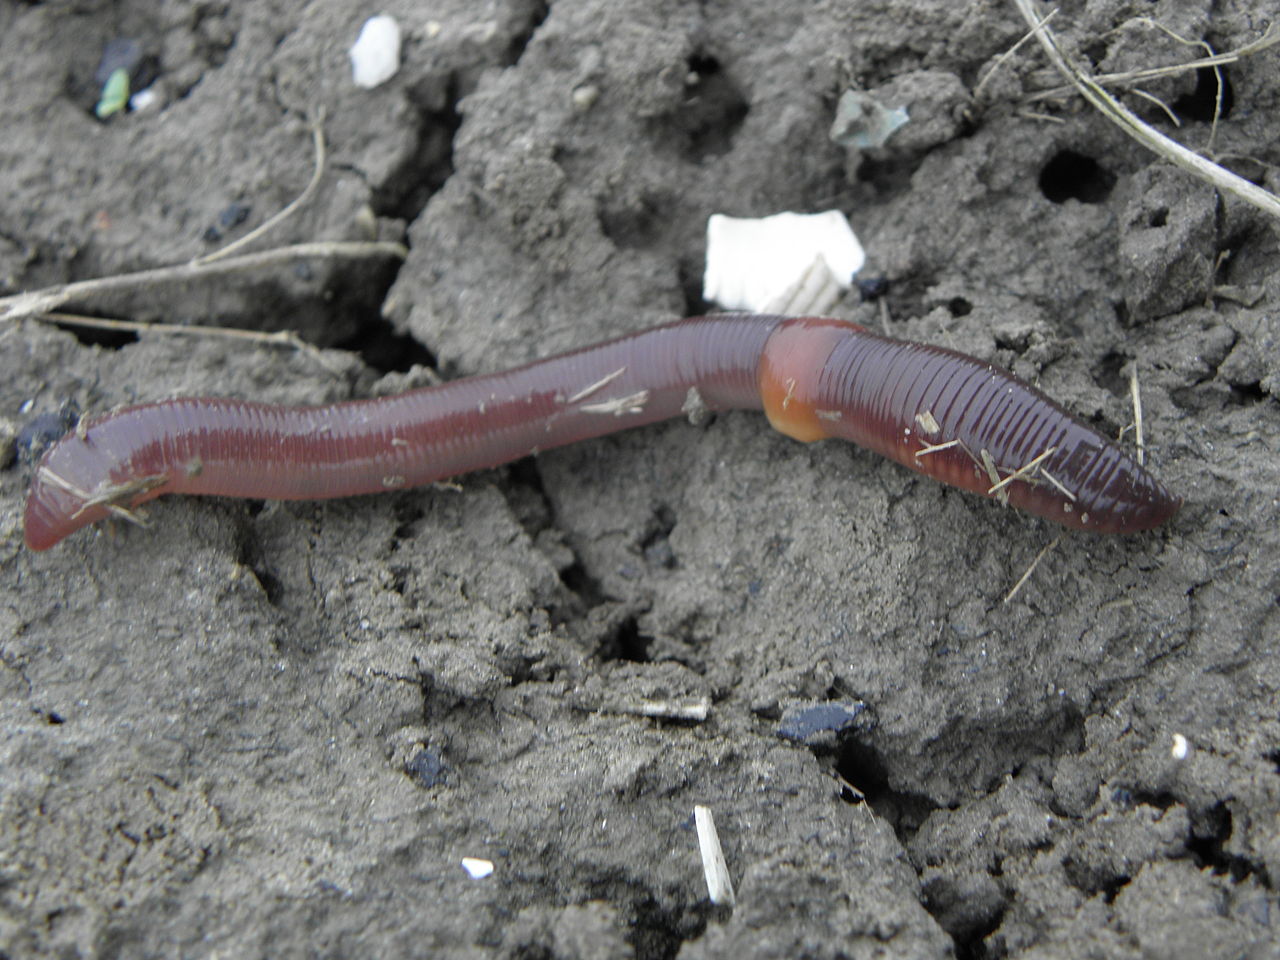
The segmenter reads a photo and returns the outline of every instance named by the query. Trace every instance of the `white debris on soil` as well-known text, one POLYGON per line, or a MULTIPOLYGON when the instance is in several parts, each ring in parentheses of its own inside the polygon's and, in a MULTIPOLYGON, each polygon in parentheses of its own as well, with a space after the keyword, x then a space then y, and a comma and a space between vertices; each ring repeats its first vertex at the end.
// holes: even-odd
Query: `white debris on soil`
POLYGON ((159 104, 160 100, 154 86, 152 86, 132 94, 129 100, 129 107, 131 112, 139 113, 159 104))
POLYGON ((1189 753, 1189 744, 1187 738, 1178 732, 1172 735, 1172 744, 1170 752, 1173 759, 1179 761, 1185 760, 1189 753))
POLYGON ((817 312, 829 308, 843 290, 847 290, 865 261, 865 254, 845 215, 835 210, 816 214, 781 213, 758 219, 735 218, 715 213, 707 223, 707 254, 703 298, 726 309, 759 312, 817 312))
POLYGON ((486 859, 469 857, 463 857, 460 864, 472 879, 483 879, 491 875, 494 871, 495 867, 493 862, 486 859))
POLYGON ((695 827, 697 831, 701 858, 710 899, 713 904, 733 907, 736 899, 732 882, 729 876, 712 813, 709 808, 702 806, 694 806, 695 827))
POLYGON ((400 66, 401 33, 397 22, 390 15, 380 14, 366 20, 355 43, 349 50, 354 81, 358 86, 368 89, 377 87, 395 75, 400 66))

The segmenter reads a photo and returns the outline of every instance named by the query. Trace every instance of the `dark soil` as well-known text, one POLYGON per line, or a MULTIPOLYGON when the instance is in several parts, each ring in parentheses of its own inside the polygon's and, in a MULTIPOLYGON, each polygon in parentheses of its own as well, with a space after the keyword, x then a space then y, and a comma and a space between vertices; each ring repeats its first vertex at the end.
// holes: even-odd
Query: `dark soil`
MULTIPOLYGON (((1149 464, 1187 503, 1169 527, 1130 539, 1067 535, 1008 604, 1002 599, 1058 530, 837 443, 800 446, 746 413, 642 429, 424 490, 310 505, 170 498, 150 508, 151 528, 96 528, 38 556, 22 547, 21 514, 31 459, 15 455, 0 478, 0 957, 892 958, 1266 957, 1280 952, 1280 312, 1280 249, 1276 223, 1156 159, 1071 95, 1027 99, 1061 84, 1032 43, 990 71, 1026 30, 1010 5, 986 0, 778 0, 767 5, 624 0, 388 0, 407 35, 401 73, 373 92, 352 85, 346 51, 371 9, 349 2, 11 1, 0 7, 0 294, 183 261, 245 234, 299 194, 311 174, 310 120, 323 110, 330 157, 318 196, 262 244, 403 235, 408 262, 319 262, 74 306, 100 316, 298 332, 324 354, 212 338, 72 332, 24 320, 0 327, 0 433, 11 439, 37 416, 189 393, 317 403, 500 367, 705 309, 699 293, 706 216, 839 208, 850 215, 889 294, 876 303, 849 296, 836 314, 1009 366, 1112 435, 1130 422, 1129 369, 1140 374, 1149 464), (158 106, 99 122, 94 77, 105 44, 138 39, 157 75, 158 106), (852 85, 909 108, 913 120, 882 149, 853 155, 828 138, 836 100, 852 85), (691 818, 696 804, 713 809, 739 900, 732 911, 708 903, 691 818), (866 705, 850 725, 797 742, 778 735, 784 712, 825 702, 866 705), (710 698, 706 721, 656 720, 627 711, 637 700, 710 698), (493 876, 473 880, 460 858, 493 860, 493 876)), ((1052 21, 1068 50, 1106 73, 1200 56, 1136 19, 1140 15, 1225 51, 1260 37, 1273 11, 1251 0, 1076 0, 1052 21)), ((1223 68, 1229 94, 1213 134, 1213 71, 1154 80, 1146 88, 1181 115, 1178 129, 1150 100, 1127 100, 1157 127, 1277 191, 1280 55, 1271 50, 1223 68)))

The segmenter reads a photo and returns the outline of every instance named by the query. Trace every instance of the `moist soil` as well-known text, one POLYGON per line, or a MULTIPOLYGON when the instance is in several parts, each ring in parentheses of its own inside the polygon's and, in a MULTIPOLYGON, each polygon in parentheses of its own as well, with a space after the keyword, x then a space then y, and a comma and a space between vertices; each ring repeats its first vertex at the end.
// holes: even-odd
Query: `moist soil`
MULTIPOLYGON (((373 91, 353 85, 347 51, 371 9, 349 2, 81 1, 0 6, 0 294, 183 262, 246 235, 303 191, 313 171, 312 126, 322 116, 328 155, 316 193, 251 249, 314 240, 402 239, 408 258, 313 259, 66 305, 80 314, 182 325, 190 335, 91 331, 9 319, 0 330, 0 598, 0 957, 996 958, 1277 956, 1280 870, 1280 352, 1277 222, 1153 157, 1065 89, 1034 44, 1010 3, 940 0, 739 4, 633 0, 388 0, 406 36, 400 73, 373 91), (373 395, 514 364, 707 309, 700 294, 706 217, 835 209, 850 215, 884 296, 846 295, 832 313, 894 334, 957 348, 1016 371, 1105 432, 1133 441, 1130 376, 1140 381, 1146 463, 1187 502, 1166 528, 1129 538, 1070 534, 835 442, 801 446, 747 412, 633 430, 424 489, 317 504, 166 498, 148 508, 149 528, 104 524, 39 555, 22 546, 21 513, 41 427, 134 401, 203 393, 299 404, 373 395), (858 152, 830 140, 837 101, 851 87, 912 118, 883 146, 858 152), (103 48, 132 39, 137 80, 155 79, 149 108, 95 118, 103 48), (696 804, 714 812, 737 906, 709 903, 692 822, 696 804), (307 348, 203 335, 212 326, 299 333, 307 348), (463 870, 464 856, 492 862, 487 878, 463 870)), ((1271 51, 1146 82, 1125 100, 1159 130, 1276 191, 1280 55, 1271 51)), ((1186 62, 1205 53, 1170 34, 1232 51, 1260 38, 1274 12, 1259 2, 1076 0, 1051 21, 1069 56, 1104 74, 1186 62)))

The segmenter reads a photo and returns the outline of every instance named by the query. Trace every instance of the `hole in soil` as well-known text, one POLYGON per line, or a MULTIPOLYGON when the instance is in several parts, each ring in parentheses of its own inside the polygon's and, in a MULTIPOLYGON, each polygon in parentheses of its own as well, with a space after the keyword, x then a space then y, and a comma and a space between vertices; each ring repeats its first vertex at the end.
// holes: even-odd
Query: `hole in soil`
POLYGON ((394 533, 394 538, 398 541, 404 541, 412 538, 416 534, 415 525, 425 516, 425 512, 420 505, 420 501, 415 500, 411 502, 407 501, 398 502, 395 511, 397 523, 394 533))
POLYGON ((679 282, 684 302, 684 316, 690 317, 703 315, 713 311, 716 307, 702 297, 703 275, 701 262, 688 261, 683 256, 678 265, 679 282))
POLYGON ((953 941, 956 960, 986 960, 1001 953, 989 950, 985 940, 1000 926, 1007 908, 1007 901, 1003 898, 994 898, 980 894, 974 899, 974 890, 949 878, 939 877, 923 886, 924 906, 953 941))
POLYGON ((993 339, 998 348, 1020 354, 1025 353, 1030 345, 1032 333, 1028 330, 1019 330, 1017 331, 993 331, 993 339))
POLYGON ((922 157, 883 159, 863 155, 854 174, 857 183, 869 185, 881 196, 895 195, 909 189, 912 177, 922 162, 922 157))
POLYGON ((454 139, 461 124, 461 117, 456 108, 460 95, 456 79, 450 79, 444 108, 433 108, 428 105, 433 99, 429 91, 410 91, 408 95, 419 111, 418 138, 414 149, 403 165, 388 175, 373 195, 372 206, 376 214, 410 222, 417 218, 430 198, 441 188, 454 171, 453 158, 454 139))
MULTIPOLYGON (((272 323, 285 324, 291 311, 302 307, 322 312, 328 318, 322 329, 335 332, 331 345, 343 342, 358 344, 366 332, 385 327, 386 323, 381 312, 381 306, 399 270, 399 262, 378 264, 367 264, 336 271, 326 286, 327 290, 318 291, 309 304, 290 297, 280 304, 280 312, 274 315, 264 314, 272 323)), ((319 343, 319 347, 331 344, 319 343)))
POLYGON ((968 315, 972 310, 972 303, 961 297, 955 297, 948 301, 947 308, 953 317, 959 318, 968 315))
POLYGON ((243 528, 237 542, 237 563, 252 572, 259 583, 269 603, 273 606, 279 606, 284 593, 284 587, 279 578, 274 575, 268 567, 262 551, 256 540, 243 528))
POLYGON ((1226 119, 1231 113, 1234 103, 1233 88, 1226 66, 1219 66, 1222 76, 1221 108, 1217 106, 1219 94, 1218 76, 1212 67, 1203 67, 1196 70, 1197 82, 1194 90, 1177 98, 1172 105, 1173 112, 1184 119, 1206 123, 1212 122, 1217 111, 1219 119, 1226 119))
POLYGON ((668 537, 674 528, 676 521, 674 512, 666 505, 659 505, 654 512, 641 547, 645 559, 652 566, 673 569, 677 566, 677 560, 668 537))
POLYGON ((397 332, 391 323, 379 312, 361 322, 353 336, 334 345, 338 348, 358 353, 367 365, 379 373, 406 372, 415 365, 436 369, 436 358, 428 349, 411 336, 397 332))
POLYGON ((705 922, 692 913, 682 915, 671 909, 662 907, 650 900, 638 904, 631 934, 628 939, 635 951, 635 960, 674 960, 684 941, 698 939, 705 929, 705 922))
POLYGON ((873 748, 850 737, 843 742, 837 751, 835 769, 840 776, 863 796, 868 804, 891 824, 896 834, 904 844, 909 840, 932 811, 938 809, 937 805, 920 795, 896 791, 889 786, 887 770, 878 752, 873 748))
POLYGON ((1198 866, 1210 868, 1217 876, 1229 875, 1234 882, 1238 883, 1256 872, 1256 866, 1246 858, 1228 852, 1224 847, 1233 834, 1233 818, 1230 810, 1224 803, 1220 802, 1209 810, 1194 817, 1192 825, 1192 837, 1188 840, 1187 847, 1198 866))
POLYGON ((403 597, 408 586, 411 571, 408 566, 396 564, 390 564, 387 569, 391 576, 391 581, 388 586, 391 591, 403 597))
POLYGON ((1097 65, 1104 59, 1108 51, 1106 43, 1100 39, 1087 42, 1082 45, 1082 52, 1088 60, 1091 67, 1096 69, 1097 65))
POLYGON ((1108 904, 1113 904, 1119 893, 1131 880, 1131 877, 1124 875, 1120 875, 1103 884, 1101 891, 1104 895, 1104 902, 1108 904))
POLYGON ((723 70, 718 60, 708 53, 696 53, 687 60, 686 100, 674 117, 675 125, 685 142, 683 152, 690 160, 697 161, 724 154, 732 145, 733 136, 741 126, 749 111, 748 102, 740 90, 723 70))
POLYGON ((1232 403, 1242 406, 1249 406, 1264 402, 1269 394, 1262 388, 1260 381, 1254 381, 1249 383, 1237 384, 1229 384, 1230 392, 1229 398, 1232 403))
POLYGON ((520 59, 537 29, 545 20, 549 13, 549 4, 540 0, 529 5, 526 26, 511 39, 505 54, 504 66, 514 66, 520 59))
POLYGON ((1111 868, 1102 864, 1069 856, 1063 859, 1063 868, 1069 883, 1074 887, 1090 897, 1102 893, 1106 903, 1111 904, 1121 889, 1130 882, 1131 876, 1111 872, 1111 868))
POLYGON ((986 960, 990 957, 1002 955, 1002 952, 993 953, 987 949, 986 938, 997 930, 1003 918, 1002 912, 992 917, 989 923, 959 936, 953 937, 955 952, 957 960, 986 960))
POLYGON ((584 606, 589 609, 607 601, 598 582, 585 569, 580 562, 575 562, 560 573, 561 580, 570 591, 580 598, 584 606))
MULTIPOLYGON (((1276 750, 1264 754, 1264 757, 1274 765, 1276 774, 1280 774, 1280 750, 1276 750)), ((1275 601, 1277 605, 1280 605, 1280 596, 1277 596, 1275 601)))
POLYGON ((637 618, 629 616, 619 622, 615 629, 602 638, 599 650, 600 659, 641 663, 650 661, 650 648, 653 638, 640 634, 637 618))
POLYGON ((669 198, 650 194, 637 198, 631 198, 629 202, 615 204, 610 197, 602 197, 598 217, 602 231, 620 249, 641 249, 653 247, 657 243, 672 220, 669 198))
POLYGON ((1095 383, 1117 397, 1126 397, 1130 394, 1128 380, 1123 373, 1123 368, 1128 362, 1128 358, 1115 351, 1109 351, 1101 359, 1092 372, 1092 377, 1095 383))
POLYGON ((122 330, 111 330, 68 324, 60 327, 73 335, 80 344, 87 346, 95 346, 113 350, 138 342, 138 336, 135 332, 122 330))
POLYGON ((1113 802, 1128 809, 1141 805, 1155 808, 1165 812, 1180 802, 1177 797, 1167 791, 1152 793, 1145 791, 1134 792, 1123 788, 1116 788, 1112 794, 1113 802))
POLYGON ((1106 200, 1115 184, 1116 177, 1090 157, 1072 150, 1062 150, 1049 160, 1039 174, 1039 186, 1043 195, 1052 202, 1060 204, 1072 199, 1085 203, 1096 204, 1106 200))

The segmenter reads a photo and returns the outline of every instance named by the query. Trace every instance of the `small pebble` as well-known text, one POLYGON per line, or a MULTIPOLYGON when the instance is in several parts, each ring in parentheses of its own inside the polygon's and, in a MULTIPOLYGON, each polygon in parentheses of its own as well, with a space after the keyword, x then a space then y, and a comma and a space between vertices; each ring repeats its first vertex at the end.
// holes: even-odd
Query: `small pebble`
POLYGON ((355 43, 349 50, 354 82, 365 90, 375 88, 390 79, 398 72, 400 64, 401 38, 400 28, 394 18, 381 14, 370 18, 365 22, 355 43))
POLYGON ((591 83, 574 89, 572 95, 573 108, 579 112, 587 112, 597 101, 600 94, 599 88, 591 83))
POLYGON ((878 300, 888 292, 890 282, 883 276, 876 276, 857 279, 857 286, 862 303, 878 300))

